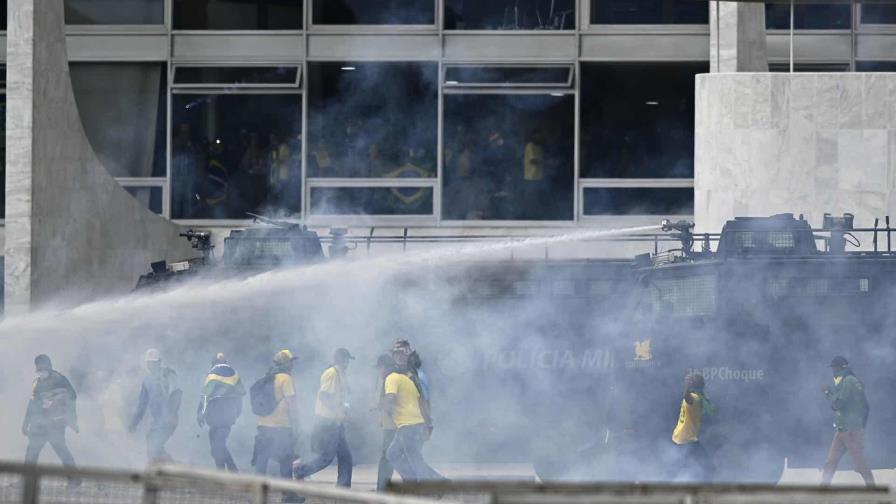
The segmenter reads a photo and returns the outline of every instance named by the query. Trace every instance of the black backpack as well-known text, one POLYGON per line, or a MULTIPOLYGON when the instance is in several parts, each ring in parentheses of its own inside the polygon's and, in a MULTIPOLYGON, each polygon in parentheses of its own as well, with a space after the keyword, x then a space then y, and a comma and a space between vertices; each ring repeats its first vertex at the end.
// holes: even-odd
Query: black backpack
POLYGON ((275 373, 267 373, 266 375, 255 382, 250 388, 249 392, 251 408, 253 413, 258 416, 266 416, 272 414, 276 408, 278 404, 274 394, 274 385, 275 373))

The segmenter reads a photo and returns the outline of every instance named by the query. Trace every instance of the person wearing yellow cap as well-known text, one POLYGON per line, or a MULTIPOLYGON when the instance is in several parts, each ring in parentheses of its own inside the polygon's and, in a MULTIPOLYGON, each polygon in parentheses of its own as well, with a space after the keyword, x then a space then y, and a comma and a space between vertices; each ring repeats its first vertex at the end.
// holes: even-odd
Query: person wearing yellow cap
POLYGON ((148 349, 145 354, 145 364, 148 372, 143 382, 138 402, 138 406, 129 426, 129 432, 134 433, 148 409, 151 420, 149 429, 146 435, 148 458, 150 462, 164 462, 173 460, 165 448, 165 444, 176 430, 179 419, 179 409, 182 397, 182 392, 177 383, 177 375, 172 369, 162 365, 161 353, 156 349, 148 349))
POLYGON ((241 413, 243 397, 246 392, 240 377, 228 363, 223 353, 218 353, 212 362, 212 367, 207 375, 203 388, 197 414, 197 421, 200 427, 208 425, 211 454, 219 471, 225 469, 232 472, 238 472, 235 462, 226 444, 232 427, 241 413))
POLYGON ((279 464, 280 474, 282 478, 292 478, 292 463, 297 457, 294 449, 295 439, 294 431, 298 426, 295 386, 291 375, 296 358, 289 349, 280 350, 274 357, 273 365, 263 378, 254 383, 250 389, 250 400, 254 414, 259 415, 252 462, 257 474, 266 474, 269 460, 274 460, 279 464))

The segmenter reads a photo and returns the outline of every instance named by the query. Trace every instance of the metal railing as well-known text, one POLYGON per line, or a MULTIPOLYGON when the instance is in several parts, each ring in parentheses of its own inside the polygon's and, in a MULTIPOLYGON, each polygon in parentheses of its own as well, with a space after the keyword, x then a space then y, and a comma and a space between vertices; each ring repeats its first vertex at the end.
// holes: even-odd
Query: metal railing
POLYGON ((28 465, 0 461, 0 504, 262 504, 271 504, 285 502, 299 502, 304 498, 308 504, 328 503, 341 504, 435 504, 433 500, 418 497, 352 490, 286 480, 220 472, 176 466, 157 466, 142 472, 86 468, 70 469, 58 466, 28 465))
POLYGON ((511 482, 489 482, 485 481, 463 482, 453 481, 390 485, 390 490, 398 494, 411 495, 421 495, 450 499, 456 502, 492 504, 694 504, 891 504, 896 501, 889 488, 794 486, 753 485, 745 484, 629 484, 621 483, 599 484, 511 482))

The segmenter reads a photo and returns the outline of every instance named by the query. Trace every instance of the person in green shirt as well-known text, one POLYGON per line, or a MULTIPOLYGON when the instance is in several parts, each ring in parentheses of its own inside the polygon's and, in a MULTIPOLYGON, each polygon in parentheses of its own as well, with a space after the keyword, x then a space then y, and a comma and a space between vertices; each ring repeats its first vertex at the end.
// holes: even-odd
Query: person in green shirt
POLYGON ((834 378, 834 386, 824 385, 822 390, 835 413, 833 425, 835 429, 833 440, 823 469, 822 484, 829 485, 841 458, 848 451, 853 460, 856 471, 862 476, 866 486, 875 486, 874 478, 864 451, 864 429, 867 423, 869 408, 862 383, 853 373, 847 360, 841 356, 833 357, 830 365, 834 378))
POLYGON ((49 443, 65 467, 75 467, 75 461, 66 443, 65 434, 66 428, 70 427, 76 432, 78 431, 75 411, 75 402, 77 395, 69 380, 63 375, 53 369, 51 361, 47 355, 41 354, 36 357, 34 361, 37 377, 34 381, 32 395, 28 404, 21 432, 29 438, 24 462, 31 464, 36 463, 44 446, 49 443))

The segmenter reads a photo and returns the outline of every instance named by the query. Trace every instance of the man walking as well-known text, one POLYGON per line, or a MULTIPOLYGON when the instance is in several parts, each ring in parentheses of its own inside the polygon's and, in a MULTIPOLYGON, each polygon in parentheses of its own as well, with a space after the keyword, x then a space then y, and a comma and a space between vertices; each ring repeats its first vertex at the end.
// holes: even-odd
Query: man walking
MULTIPOLYGON (((69 380, 62 374, 53 370, 50 358, 42 353, 36 357, 34 361, 37 377, 34 382, 31 398, 28 404, 21 432, 29 438, 24 461, 29 464, 36 463, 44 446, 49 443, 65 467, 71 468, 75 467, 75 461, 66 443, 65 432, 68 426, 78 433, 75 404, 77 395, 69 380)), ((69 486, 76 486, 79 481, 70 481, 69 486)))
POLYGON ((823 469, 822 485, 829 485, 839 462, 845 452, 849 452, 856 470, 862 477, 867 487, 874 486, 875 482, 864 452, 864 429, 867 423, 869 408, 862 383, 853 373, 846 358, 837 356, 832 359, 830 366, 834 377, 834 386, 823 385, 822 390, 835 413, 834 422, 835 434, 823 469))
POLYGON ((170 368, 163 366, 159 351, 155 349, 148 349, 145 355, 145 363, 148 373, 142 384, 137 409, 128 428, 131 433, 135 432, 148 409, 151 419, 150 426, 146 436, 148 459, 150 463, 171 461, 173 457, 165 450, 165 445, 175 431, 179 422, 179 412, 182 396, 182 392, 177 383, 177 374, 170 368))
POLYGON ((394 468, 387 458, 387 451, 395 437, 396 427, 391 417, 390 412, 386 410, 384 385, 386 378, 394 371, 395 367, 393 358, 388 354, 383 354, 377 359, 376 368, 378 373, 375 402, 375 409, 379 411, 380 420, 383 436, 380 458, 378 466, 377 487, 377 491, 385 491, 393 475, 394 468))
POLYGON ((685 389, 681 404, 679 419, 673 432, 672 439, 682 452, 683 465, 680 472, 685 473, 692 477, 694 473, 693 468, 697 468, 698 481, 705 482, 712 482, 714 470, 709 456, 699 439, 703 416, 714 414, 714 407, 704 394, 705 382, 704 377, 698 373, 692 373, 685 378, 685 389))
POLYGON ((334 364, 325 370, 321 376, 315 409, 315 424, 312 436, 312 445, 316 447, 317 455, 305 464, 298 459, 293 467, 295 478, 301 480, 329 466, 335 458, 337 462, 337 486, 351 487, 353 460, 345 435, 345 423, 349 408, 346 374, 350 361, 355 359, 347 349, 341 347, 335 351, 333 359, 334 364))
POLYGON ((422 455, 422 446, 432 431, 432 424, 421 405, 421 395, 417 386, 409 376, 408 363, 409 352, 403 347, 395 347, 393 353, 396 370, 387 376, 384 383, 385 407, 397 429, 394 438, 387 451, 387 458, 404 481, 413 481, 442 479, 441 475, 425 462, 422 455))
POLYGON ((278 351, 273 360, 273 365, 265 376, 254 384, 250 393, 254 412, 259 415, 252 463, 257 474, 266 474, 269 460, 275 460, 279 465, 280 477, 287 478, 292 477, 292 464, 295 458, 295 430, 298 426, 295 385, 291 376, 296 358, 289 349, 278 351), (261 408, 257 405, 264 402, 269 403, 269 407, 261 408))
POLYGON ((240 377, 228 363, 222 353, 218 353, 212 363, 212 367, 207 376, 204 385, 197 413, 197 420, 200 427, 208 425, 209 429, 209 439, 211 454, 219 471, 225 469, 232 472, 239 472, 232 456, 227 447, 227 441, 232 427, 241 413, 243 396, 246 392, 240 377))

